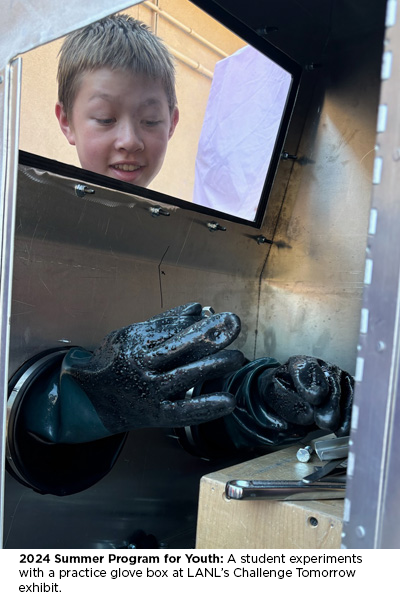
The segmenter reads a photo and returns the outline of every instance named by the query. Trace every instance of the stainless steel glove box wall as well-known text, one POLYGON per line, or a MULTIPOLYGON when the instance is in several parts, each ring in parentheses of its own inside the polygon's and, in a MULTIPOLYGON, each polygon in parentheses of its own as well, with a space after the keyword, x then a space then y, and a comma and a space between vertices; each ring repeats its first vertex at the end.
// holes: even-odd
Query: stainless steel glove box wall
MULTIPOLYGON (((250 359, 269 355, 283 361, 295 353, 315 355, 355 374, 369 217, 384 24, 384 3, 378 3, 363 16, 363 2, 346 2, 326 36, 325 63, 305 69, 285 147, 297 160, 281 161, 261 229, 217 218, 226 231, 210 231, 209 222, 217 219, 198 212, 168 205, 169 216, 153 216, 152 201, 88 184, 96 193, 78 197, 75 188, 81 181, 21 165, 19 169, 11 327, 10 373, 35 353, 51 348, 72 345, 94 348, 105 334, 124 325, 149 318, 163 310, 192 300, 240 315, 243 330, 235 344, 250 359), (274 243, 258 243, 260 234, 274 243)), ((169 548, 194 547, 199 477, 222 466, 189 456, 167 431, 132 431, 115 467, 106 478, 87 491, 68 497, 41 496, 6 477, 5 548, 94 548, 127 547, 135 531, 143 529, 169 548)), ((287 39, 281 27, 278 38, 286 51, 312 64, 311 41, 295 18, 289 22, 287 39)), ((236 2, 232 9, 253 28, 260 23, 256 4, 236 2)), ((313 31, 317 31, 319 14, 312 18, 313 31)), ((324 27, 328 20, 320 14, 324 27)))

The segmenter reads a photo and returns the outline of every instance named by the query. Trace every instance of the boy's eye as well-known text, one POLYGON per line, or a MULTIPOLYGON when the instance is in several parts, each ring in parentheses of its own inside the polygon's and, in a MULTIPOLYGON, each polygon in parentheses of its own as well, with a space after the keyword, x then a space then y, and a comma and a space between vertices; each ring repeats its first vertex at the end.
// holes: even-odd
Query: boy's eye
POLYGON ((115 122, 115 118, 103 119, 96 118, 96 122, 97 122, 102 125, 107 125, 111 124, 115 122))
POLYGON ((161 120, 146 120, 145 119, 144 124, 149 127, 153 127, 156 126, 162 122, 161 120))

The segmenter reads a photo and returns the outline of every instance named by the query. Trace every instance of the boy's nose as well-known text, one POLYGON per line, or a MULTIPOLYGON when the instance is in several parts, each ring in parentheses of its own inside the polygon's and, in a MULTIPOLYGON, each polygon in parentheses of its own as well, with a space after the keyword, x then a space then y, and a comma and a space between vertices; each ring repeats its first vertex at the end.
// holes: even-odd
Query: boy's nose
POLYGON ((118 129, 118 134, 116 140, 116 146, 118 150, 124 150, 128 152, 136 152, 144 149, 144 144, 142 138, 140 134, 140 130, 132 123, 121 123, 118 129))

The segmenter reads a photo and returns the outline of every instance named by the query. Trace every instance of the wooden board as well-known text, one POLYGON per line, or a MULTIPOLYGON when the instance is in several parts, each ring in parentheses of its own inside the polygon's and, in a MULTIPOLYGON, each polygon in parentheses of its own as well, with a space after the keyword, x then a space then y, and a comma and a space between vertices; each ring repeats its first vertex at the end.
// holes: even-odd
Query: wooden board
POLYGON ((340 548, 344 500, 283 501, 267 500, 233 500, 225 498, 225 484, 232 479, 259 479, 266 480, 301 479, 314 471, 314 467, 322 464, 314 453, 309 463, 300 463, 295 456, 299 446, 294 446, 206 475, 201 479, 200 488, 196 549, 266 549, 270 548, 289 549, 315 549, 340 548))

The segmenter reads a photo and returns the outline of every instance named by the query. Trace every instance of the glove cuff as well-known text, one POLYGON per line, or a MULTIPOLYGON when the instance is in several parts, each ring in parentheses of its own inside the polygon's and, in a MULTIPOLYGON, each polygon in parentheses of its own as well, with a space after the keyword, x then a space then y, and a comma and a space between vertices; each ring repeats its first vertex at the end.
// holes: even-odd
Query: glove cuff
POLYGON ((73 348, 65 356, 61 366, 36 378, 32 383, 25 396, 21 414, 26 430, 40 439, 50 443, 59 444, 77 444, 89 442, 110 436, 111 432, 104 426, 91 402, 85 393, 70 374, 71 366, 88 359, 91 354, 79 348, 73 348))

